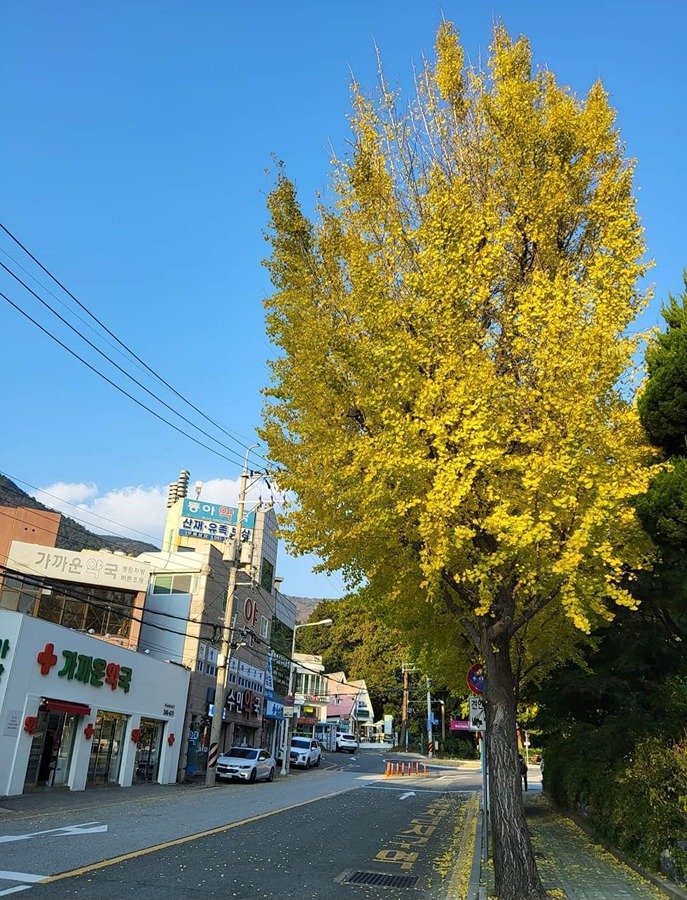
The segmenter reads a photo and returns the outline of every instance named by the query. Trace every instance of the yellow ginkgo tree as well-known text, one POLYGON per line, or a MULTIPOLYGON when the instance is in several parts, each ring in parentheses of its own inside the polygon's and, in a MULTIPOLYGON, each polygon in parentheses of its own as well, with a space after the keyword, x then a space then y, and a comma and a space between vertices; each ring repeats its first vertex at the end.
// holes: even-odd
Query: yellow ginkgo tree
POLYGON ((499 898, 544 897, 526 829, 516 763, 516 698, 521 667, 558 662, 592 627, 612 619, 614 604, 632 605, 626 579, 650 560, 631 502, 655 473, 634 406, 629 374, 636 345, 629 327, 647 300, 637 286, 645 270, 643 239, 632 191, 632 164, 625 159, 607 96, 598 82, 583 100, 558 85, 549 71, 533 71, 529 43, 496 26, 486 69, 467 68, 454 27, 444 22, 436 35, 436 59, 416 75, 416 93, 405 105, 382 78, 373 100, 353 84, 352 151, 332 164, 332 196, 320 204, 313 222, 303 215, 293 184, 280 165, 269 201, 272 295, 266 302, 268 333, 276 349, 261 429, 281 486, 297 498, 283 519, 284 533, 295 551, 319 553, 330 570, 342 570, 352 584, 363 581, 391 614, 422 605, 424 622, 435 610, 438 629, 448 614, 487 671, 485 696, 496 882, 499 898))

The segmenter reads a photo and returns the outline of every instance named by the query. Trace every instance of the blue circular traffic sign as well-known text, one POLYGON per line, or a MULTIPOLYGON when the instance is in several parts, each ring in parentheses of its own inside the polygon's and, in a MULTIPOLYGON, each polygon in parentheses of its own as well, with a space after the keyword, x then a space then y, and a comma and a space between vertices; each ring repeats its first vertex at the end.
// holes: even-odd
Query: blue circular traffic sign
POLYGON ((482 663, 477 663, 472 665, 467 674, 467 683, 470 690, 474 695, 482 695, 484 691, 484 669, 482 663))

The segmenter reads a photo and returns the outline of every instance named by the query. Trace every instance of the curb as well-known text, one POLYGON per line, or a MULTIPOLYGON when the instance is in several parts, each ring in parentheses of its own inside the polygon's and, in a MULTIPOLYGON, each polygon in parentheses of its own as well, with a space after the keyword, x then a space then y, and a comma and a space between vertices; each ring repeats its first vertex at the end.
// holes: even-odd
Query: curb
POLYGON ((477 819, 471 871, 469 880, 467 896, 466 900, 483 900, 486 896, 486 891, 480 888, 482 861, 484 854, 484 816, 480 798, 477 819))

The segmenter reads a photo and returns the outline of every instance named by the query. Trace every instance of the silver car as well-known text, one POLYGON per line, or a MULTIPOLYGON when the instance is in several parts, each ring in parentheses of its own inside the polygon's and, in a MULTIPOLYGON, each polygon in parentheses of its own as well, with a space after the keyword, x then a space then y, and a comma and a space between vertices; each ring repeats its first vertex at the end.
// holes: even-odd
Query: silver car
POLYGON ((234 747, 219 757, 216 768, 217 778, 224 780, 242 780, 252 782, 260 780, 273 781, 275 776, 276 762, 269 752, 262 749, 242 747, 234 747))

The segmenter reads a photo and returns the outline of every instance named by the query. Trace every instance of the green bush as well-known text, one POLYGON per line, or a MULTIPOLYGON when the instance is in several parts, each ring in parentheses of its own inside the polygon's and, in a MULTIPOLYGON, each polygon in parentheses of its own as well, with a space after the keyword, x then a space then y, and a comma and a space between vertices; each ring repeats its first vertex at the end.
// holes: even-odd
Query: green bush
POLYGON ((582 814, 589 824, 595 837, 627 853, 642 865, 658 871, 661 851, 669 849, 676 862, 681 855, 676 842, 687 840, 687 739, 672 742, 665 737, 645 736, 633 747, 628 747, 629 735, 620 736, 616 722, 610 722, 597 729, 579 726, 547 746, 543 779, 545 791, 561 806, 582 814))
POLYGON ((479 751, 473 739, 466 736, 460 736, 454 733, 450 733, 444 742, 441 742, 441 749, 438 755, 442 757, 456 759, 470 760, 479 758, 479 751))
POLYGON ((661 850, 674 848, 676 841, 687 841, 687 740, 671 743, 656 737, 648 737, 639 743, 621 771, 616 774, 614 797, 615 801, 610 815, 619 848, 630 853, 643 864, 657 868, 661 850))

